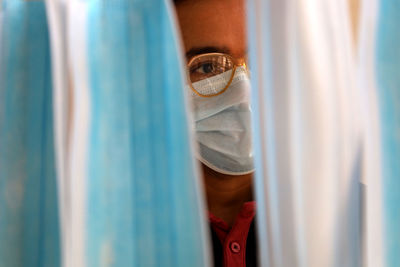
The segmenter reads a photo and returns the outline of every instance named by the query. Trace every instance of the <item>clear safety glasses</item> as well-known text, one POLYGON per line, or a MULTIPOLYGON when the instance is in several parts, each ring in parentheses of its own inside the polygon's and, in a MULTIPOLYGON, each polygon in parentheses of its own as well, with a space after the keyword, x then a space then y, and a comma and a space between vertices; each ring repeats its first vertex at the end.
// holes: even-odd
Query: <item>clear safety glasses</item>
POLYGON ((189 77, 191 89, 198 95, 204 97, 212 97, 221 94, 226 91, 232 82, 237 68, 242 66, 247 70, 245 60, 236 60, 229 55, 221 53, 206 53, 191 58, 188 64, 189 77))

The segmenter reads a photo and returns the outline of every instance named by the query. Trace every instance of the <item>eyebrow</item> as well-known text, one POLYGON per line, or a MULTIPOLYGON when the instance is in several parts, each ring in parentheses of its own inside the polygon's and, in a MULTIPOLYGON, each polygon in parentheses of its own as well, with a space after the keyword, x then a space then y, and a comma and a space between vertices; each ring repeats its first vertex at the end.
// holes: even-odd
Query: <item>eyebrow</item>
POLYGON ((203 47, 195 47, 186 52, 186 58, 189 59, 193 57, 194 56, 205 53, 220 53, 231 54, 231 52, 229 48, 225 47, 207 46, 203 47))

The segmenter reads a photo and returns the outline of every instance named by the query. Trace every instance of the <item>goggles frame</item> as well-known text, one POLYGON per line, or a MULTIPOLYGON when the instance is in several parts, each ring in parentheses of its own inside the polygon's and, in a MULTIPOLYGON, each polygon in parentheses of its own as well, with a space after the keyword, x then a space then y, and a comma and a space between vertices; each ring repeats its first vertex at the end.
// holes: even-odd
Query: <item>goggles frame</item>
POLYGON ((247 72, 247 70, 248 70, 245 58, 241 58, 237 59, 228 54, 223 53, 219 53, 213 52, 215 53, 205 53, 197 55, 191 58, 187 64, 188 69, 190 69, 190 66, 196 59, 207 56, 220 56, 227 57, 233 64, 232 73, 229 80, 227 84, 222 90, 217 93, 209 95, 206 95, 202 94, 195 89, 190 78, 190 74, 188 71, 188 81, 189 79, 191 89, 198 95, 202 97, 212 97, 217 96, 223 93, 228 89, 232 82, 235 74, 236 72, 237 67, 244 66, 247 72))

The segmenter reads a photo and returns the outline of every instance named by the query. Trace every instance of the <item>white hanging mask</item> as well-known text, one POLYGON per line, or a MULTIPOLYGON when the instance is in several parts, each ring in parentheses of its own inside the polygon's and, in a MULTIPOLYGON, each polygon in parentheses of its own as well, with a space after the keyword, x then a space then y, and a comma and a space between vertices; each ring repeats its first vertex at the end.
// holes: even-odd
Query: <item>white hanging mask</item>
MULTIPOLYGON (((198 95, 192 91, 192 103, 194 115, 196 135, 196 139, 199 145, 198 159, 208 167, 220 173, 231 175, 241 175, 250 173, 254 171, 251 123, 250 92, 251 88, 249 79, 245 67, 238 67, 230 85, 224 93, 211 97, 203 97, 198 95)), ((224 80, 230 79, 231 73, 229 71, 192 84, 198 92, 207 95, 207 92, 212 92, 216 86, 224 80)))

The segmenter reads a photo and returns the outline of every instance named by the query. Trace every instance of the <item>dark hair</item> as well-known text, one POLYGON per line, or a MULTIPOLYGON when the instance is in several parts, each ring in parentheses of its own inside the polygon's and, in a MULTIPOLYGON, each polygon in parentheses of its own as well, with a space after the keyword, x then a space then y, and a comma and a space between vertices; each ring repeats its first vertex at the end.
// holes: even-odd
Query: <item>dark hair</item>
POLYGON ((174 0, 174 4, 176 5, 185 1, 187 0, 174 0))

